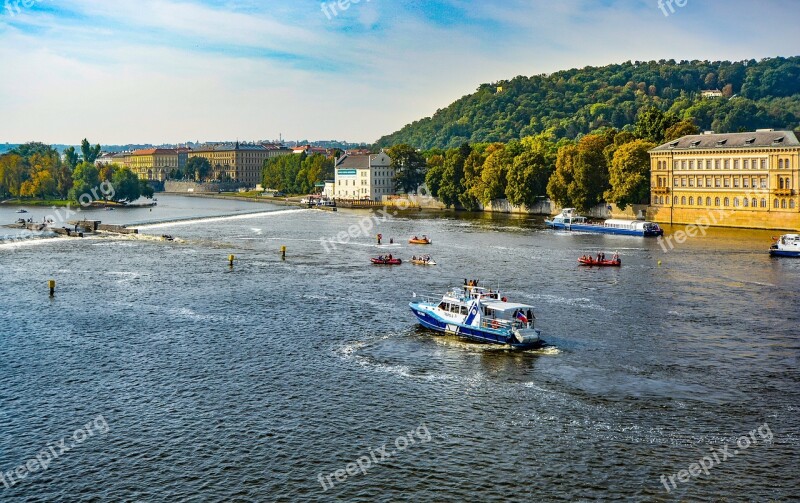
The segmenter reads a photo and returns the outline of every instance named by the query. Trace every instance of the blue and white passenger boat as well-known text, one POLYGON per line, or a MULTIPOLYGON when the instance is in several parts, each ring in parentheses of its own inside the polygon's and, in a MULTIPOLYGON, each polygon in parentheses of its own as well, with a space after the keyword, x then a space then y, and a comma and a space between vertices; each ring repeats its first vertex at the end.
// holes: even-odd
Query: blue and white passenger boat
POLYGON ((638 236, 643 237, 651 237, 662 236, 664 232, 657 224, 647 221, 616 219, 610 219, 606 220, 601 224, 595 224, 589 223, 586 217, 581 216, 576 213, 574 208, 564 208, 560 214, 552 219, 546 219, 545 224, 550 228, 562 230, 608 234, 638 236))
POLYGON ((776 243, 772 245, 769 252, 771 256, 782 257, 800 257, 800 235, 796 234, 787 234, 781 236, 776 243))
POLYGON ((534 328, 535 316, 531 305, 510 302, 497 291, 478 287, 476 281, 459 288, 455 288, 440 298, 424 297, 409 304, 412 311, 424 327, 440 332, 459 336, 470 341, 507 346, 517 349, 531 348, 541 344, 540 331, 534 328))

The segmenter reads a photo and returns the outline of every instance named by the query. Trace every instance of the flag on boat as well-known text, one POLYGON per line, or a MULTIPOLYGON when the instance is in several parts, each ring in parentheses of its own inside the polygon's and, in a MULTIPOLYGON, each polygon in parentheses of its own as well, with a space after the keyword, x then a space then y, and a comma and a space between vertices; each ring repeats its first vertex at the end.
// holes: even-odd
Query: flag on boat
POLYGON ((523 313, 524 312, 519 311, 516 316, 516 318, 520 320, 524 323, 528 323, 528 319, 527 318, 523 313))

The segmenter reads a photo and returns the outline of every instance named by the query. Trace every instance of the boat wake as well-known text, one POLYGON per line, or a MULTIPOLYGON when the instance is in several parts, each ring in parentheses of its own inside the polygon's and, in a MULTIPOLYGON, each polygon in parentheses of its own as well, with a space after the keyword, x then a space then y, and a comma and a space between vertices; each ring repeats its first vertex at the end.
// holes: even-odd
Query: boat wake
POLYGON ((567 298, 554 295, 544 294, 527 294, 523 292, 512 292, 516 296, 522 297, 531 300, 553 305, 562 306, 566 305, 572 307, 576 307, 604 312, 614 313, 615 311, 593 303, 591 299, 585 298, 567 298))

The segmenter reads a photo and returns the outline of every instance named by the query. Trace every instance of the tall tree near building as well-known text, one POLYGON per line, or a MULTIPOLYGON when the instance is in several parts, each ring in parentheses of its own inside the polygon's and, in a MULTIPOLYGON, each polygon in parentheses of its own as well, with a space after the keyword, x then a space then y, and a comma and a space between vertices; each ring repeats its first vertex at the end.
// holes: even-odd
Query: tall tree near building
POLYGON ((447 152, 441 179, 441 184, 438 191, 438 197, 448 208, 456 205, 459 201, 459 197, 465 189, 464 184, 464 166, 467 158, 472 152, 471 145, 464 143, 458 148, 452 149, 447 152))
POLYGON ((558 205, 562 207, 572 207, 574 205, 569 193, 569 189, 574 183, 574 174, 578 156, 578 149, 576 144, 569 144, 561 147, 558 152, 556 163, 556 168, 547 185, 547 193, 550 199, 558 205))
POLYGON ((685 119, 668 128, 665 132, 664 137, 664 142, 668 142, 688 135, 695 135, 700 133, 700 129, 695 125, 693 119, 685 119))
POLYGON ((111 199, 118 202, 132 202, 138 199, 141 195, 141 186, 140 181, 134 173, 127 168, 123 168, 114 171, 111 183, 113 190, 113 194, 106 194, 111 199))
POLYGON ((95 199, 92 189, 98 194, 100 184, 99 171, 95 165, 85 162, 83 162, 77 165, 73 173, 73 186, 69 192, 69 199, 73 201, 81 202, 86 202, 85 198, 81 201, 81 197, 85 194, 93 200, 95 199))
POLYGON ((654 106, 650 106, 640 111, 634 130, 635 135, 639 138, 648 140, 658 144, 663 143, 666 130, 680 121, 674 114, 666 113, 654 106))
POLYGON ((623 210, 629 205, 648 203, 650 196, 650 159, 648 151, 657 145, 649 141, 640 139, 622 145, 615 151, 609 171, 611 188, 605 191, 605 200, 616 204, 623 210))
POLYGON ((434 197, 438 197, 439 192, 442 182, 444 172, 445 154, 437 152, 430 155, 426 160, 427 168, 425 179, 425 183, 430 194, 434 197))
POLYGON ((604 153, 607 146, 613 144, 613 129, 602 134, 592 134, 584 136, 577 144, 564 146, 559 150, 556 165, 556 170, 548 185, 548 194, 558 205, 574 207, 582 211, 588 211, 602 200, 602 195, 609 187, 608 163, 604 153))
POLYGON ((189 159, 184 169, 186 176, 199 182, 202 181, 206 181, 212 170, 210 162, 205 157, 197 156, 189 159))
POLYGON ((69 146, 64 151, 64 161, 71 171, 77 165, 79 160, 74 146, 69 146))
POLYGON ((425 179, 426 162, 422 154, 412 147, 406 144, 400 144, 389 148, 386 152, 391 159, 391 166, 396 174, 394 180, 396 189, 405 193, 414 193, 421 186, 425 179))
POLYGON ((99 145, 91 146, 87 139, 83 138, 81 145, 81 150, 83 157, 83 161, 89 163, 94 163, 100 154, 101 150, 101 146, 99 145))

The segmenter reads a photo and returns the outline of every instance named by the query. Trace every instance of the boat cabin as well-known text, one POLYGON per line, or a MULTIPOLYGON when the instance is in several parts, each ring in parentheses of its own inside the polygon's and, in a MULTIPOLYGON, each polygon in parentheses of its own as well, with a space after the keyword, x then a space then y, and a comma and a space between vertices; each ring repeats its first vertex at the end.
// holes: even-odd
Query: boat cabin
POLYGON ((577 214, 575 208, 565 208, 558 216, 554 217, 552 222, 555 224, 562 224, 566 225, 579 224, 583 224, 587 223, 587 218, 577 214))
POLYGON ((610 228, 634 231, 656 231, 659 229, 658 225, 651 222, 634 220, 613 219, 609 219, 604 222, 603 227, 610 228))

